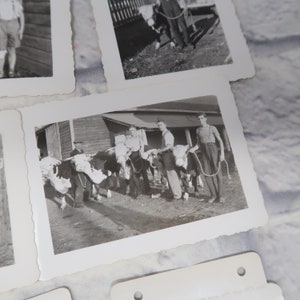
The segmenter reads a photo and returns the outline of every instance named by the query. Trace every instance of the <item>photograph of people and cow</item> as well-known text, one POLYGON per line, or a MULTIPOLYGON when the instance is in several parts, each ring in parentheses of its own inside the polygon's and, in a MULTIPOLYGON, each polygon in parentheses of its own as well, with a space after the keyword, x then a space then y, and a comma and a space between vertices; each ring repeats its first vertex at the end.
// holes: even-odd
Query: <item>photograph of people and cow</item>
POLYGON ((226 130, 216 96, 206 96, 183 100, 156 104, 73 119, 40 126, 35 128, 41 173, 44 185, 44 191, 55 254, 62 253, 196 221, 245 209, 248 207, 226 130))
POLYGON ((123 68, 125 79, 133 79, 155 75, 195 69, 232 63, 231 57, 214 0, 108 0, 110 11, 123 68))
POLYGON ((0 0, 0 78, 13 78, 36 77, 51 77, 53 72, 52 65, 51 25, 50 0, 42 0, 38 1, 26 0, 0 0))
POLYGON ((0 134, 0 267, 2 267, 14 264, 14 255, 12 241, 10 221, 8 203, 6 183, 4 165, 3 147, 2 142, 2 138, 0 134))

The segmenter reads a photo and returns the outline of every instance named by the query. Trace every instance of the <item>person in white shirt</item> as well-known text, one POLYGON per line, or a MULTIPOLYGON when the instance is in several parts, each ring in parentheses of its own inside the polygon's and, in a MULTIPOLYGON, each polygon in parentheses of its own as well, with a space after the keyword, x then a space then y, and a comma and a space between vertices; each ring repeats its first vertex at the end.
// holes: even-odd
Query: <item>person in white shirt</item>
POLYGON ((4 69, 6 53, 8 54, 8 64, 9 68, 8 75, 11 78, 15 76, 16 54, 16 48, 20 47, 23 36, 24 28, 24 16, 23 9, 22 0, 0 0, 0 78, 4 78, 4 69))
POLYGON ((138 134, 136 126, 130 126, 129 131, 130 134, 126 137, 126 141, 125 144, 129 151, 128 155, 132 163, 134 170, 133 169, 134 174, 133 175, 134 185, 133 198, 137 198, 141 191, 140 177, 142 174, 144 185, 144 190, 146 194, 150 194, 150 186, 144 161, 141 156, 144 151, 144 146, 138 134))
POLYGON ((173 195, 173 199, 176 200, 180 199, 182 195, 182 191, 180 182, 176 169, 174 157, 172 151, 172 150, 174 146, 174 137, 172 133, 167 129, 166 123, 160 120, 156 122, 159 129, 162 133, 162 144, 161 149, 158 150, 158 153, 161 154, 164 167, 166 171, 168 183, 170 188, 173 195))

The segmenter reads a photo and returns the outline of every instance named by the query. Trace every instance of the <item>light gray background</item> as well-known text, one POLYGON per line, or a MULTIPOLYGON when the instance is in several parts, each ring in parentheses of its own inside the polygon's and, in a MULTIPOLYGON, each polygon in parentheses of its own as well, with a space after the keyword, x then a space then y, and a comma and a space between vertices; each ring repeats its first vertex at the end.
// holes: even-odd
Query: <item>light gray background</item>
MULTIPOLYGON (((260 254, 265 270, 267 279, 281 285, 286 300, 298 300, 300 292, 299 280, 300 276, 300 178, 299 174, 300 164, 300 108, 300 90, 299 86, 300 70, 300 0, 233 0, 256 68, 256 74, 254 78, 233 83, 232 87, 244 131, 269 216, 269 222, 267 226, 244 233, 233 235, 161 252, 71 275, 36 284, 4 294, 0 294, 0 299, 24 299, 58 287, 65 286, 69 288, 74 300, 109 299, 110 286, 118 280, 190 265, 221 257, 252 250, 260 254)), ((73 96, 82 96, 106 91, 92 10, 88 0, 73 0, 71 9, 73 16, 72 25, 74 33, 73 42, 75 53, 77 87, 73 95, 51 97, 1 98, 1 109, 11 108, 34 104, 41 101, 60 100, 73 96)))

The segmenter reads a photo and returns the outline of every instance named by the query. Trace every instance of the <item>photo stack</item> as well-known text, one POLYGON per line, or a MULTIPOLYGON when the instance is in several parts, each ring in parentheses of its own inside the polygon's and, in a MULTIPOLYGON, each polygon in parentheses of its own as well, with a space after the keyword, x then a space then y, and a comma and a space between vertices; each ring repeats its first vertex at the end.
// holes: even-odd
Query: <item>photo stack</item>
MULTIPOLYGON (((1 28, 0 61, 3 65, 0 82, 1 96, 59 95, 58 100, 23 107, 17 110, 1 112, 0 143, 0 183, 1 191, 0 214, 0 275, 13 274, 11 288, 84 270, 101 265, 236 233, 266 224, 267 217, 230 86, 230 82, 254 76, 254 67, 232 3, 228 0, 91 0, 97 35, 108 92, 77 97, 63 96, 75 90, 73 48, 81 47, 72 42, 69 1, 48 0, 40 1, 15 0, 16 7, 4 16, 2 9, 6 1, 0 0, 0 21, 10 22, 9 13, 16 22, 17 32, 7 34, 6 46, 1 28), (25 265, 31 264, 29 275, 20 271, 25 265), (22 243, 27 245, 24 251, 19 250, 22 243)), ((1 291, 8 288, 0 282, 1 291)))

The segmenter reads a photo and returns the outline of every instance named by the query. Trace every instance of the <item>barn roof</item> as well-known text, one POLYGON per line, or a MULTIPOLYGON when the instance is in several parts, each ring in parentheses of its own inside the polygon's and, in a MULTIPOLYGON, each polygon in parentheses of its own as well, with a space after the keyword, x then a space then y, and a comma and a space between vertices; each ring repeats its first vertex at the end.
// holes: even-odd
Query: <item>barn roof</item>
MULTIPOLYGON (((117 112, 104 114, 102 115, 105 119, 127 126, 133 125, 139 128, 142 128, 150 130, 157 129, 156 121, 161 120, 165 122, 169 128, 193 128, 199 126, 199 122, 195 114, 187 113, 174 113, 158 112, 158 111, 154 113, 136 112, 117 112)), ((213 125, 223 125, 222 119, 220 115, 208 115, 208 122, 213 125)))

